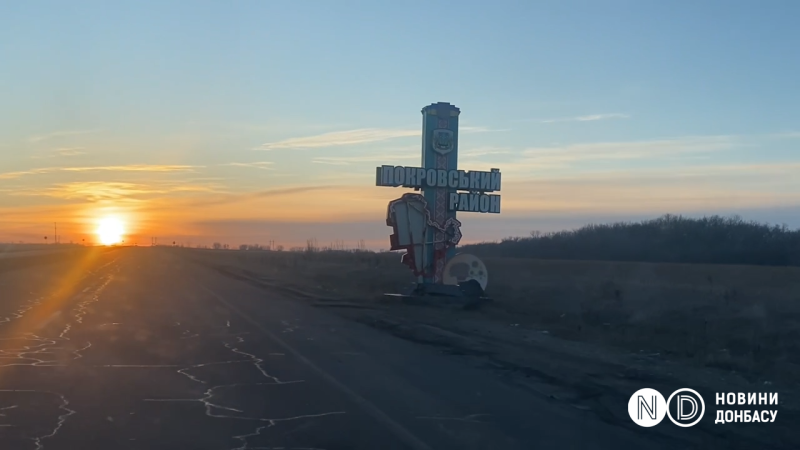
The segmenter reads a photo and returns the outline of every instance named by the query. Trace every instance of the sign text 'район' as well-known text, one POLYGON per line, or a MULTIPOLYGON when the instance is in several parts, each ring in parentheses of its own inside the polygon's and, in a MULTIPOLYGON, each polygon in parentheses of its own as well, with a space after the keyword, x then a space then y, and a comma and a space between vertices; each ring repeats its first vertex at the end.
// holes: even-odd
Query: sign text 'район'
POLYGON ((500 195, 496 195, 479 193, 450 192, 448 202, 448 209, 452 211, 475 212, 500 214, 500 195))

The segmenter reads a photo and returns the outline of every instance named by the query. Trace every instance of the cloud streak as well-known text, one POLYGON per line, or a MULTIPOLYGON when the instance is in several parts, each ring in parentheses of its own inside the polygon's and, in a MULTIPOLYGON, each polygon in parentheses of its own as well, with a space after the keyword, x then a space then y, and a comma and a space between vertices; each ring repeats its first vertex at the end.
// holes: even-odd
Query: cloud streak
POLYGON ((483 147, 479 148, 475 148, 470 150, 459 150, 459 157, 477 157, 493 155, 511 154, 512 153, 509 149, 505 149, 490 147, 483 147))
POLYGON ((642 187, 654 184, 662 184, 666 187, 675 186, 682 181, 700 181, 729 183, 731 187, 743 186, 751 181, 761 186, 774 182, 800 184, 794 176, 800 168, 800 162, 782 162, 780 163, 756 164, 699 165, 676 168, 672 167, 657 167, 643 168, 635 171, 619 169, 593 173, 566 173, 528 179, 516 178, 512 180, 504 179, 504 186, 541 183, 557 186, 617 185, 636 186, 642 187))
POLYGON ((227 194, 219 195, 215 197, 201 200, 192 203, 188 206, 202 206, 225 205, 243 201, 283 196, 321 190, 331 189, 333 186, 323 185, 325 186, 302 186, 279 188, 236 194, 227 194))
POLYGON ((324 157, 314 157, 311 162, 316 164, 339 165, 349 165, 363 163, 386 163, 394 161, 416 160, 420 160, 419 154, 415 154, 413 152, 408 152, 387 154, 385 153, 369 155, 340 156, 324 157))
POLYGON ((275 163, 267 161, 258 162, 244 163, 234 162, 221 165, 225 166, 240 167, 261 169, 262 170, 276 170, 271 166, 275 163))
POLYGON ((44 191, 43 194, 49 196, 68 200, 79 199, 84 199, 90 202, 97 202, 105 200, 109 200, 117 202, 124 200, 129 201, 136 201, 135 197, 150 195, 165 194, 170 191, 139 184, 116 182, 76 182, 70 183, 58 184, 44 191))
POLYGON ((745 207, 795 205, 800 201, 799 181, 795 176, 800 163, 788 163, 692 167, 684 169, 662 168, 639 171, 618 171, 581 175, 551 176, 535 179, 504 180, 504 206, 507 212, 530 212, 541 210, 622 212, 623 211, 651 211, 661 213, 683 209, 703 210, 712 207, 745 207), (765 178, 769 179, 769 188, 765 189, 765 178), (529 192, 537 192, 535 196, 525 195, 529 192))
POLYGON ((774 133, 769 136, 775 138, 780 139, 800 139, 800 132, 787 132, 783 133, 774 133))
MULTIPOLYGON (((400 138, 414 137, 421 138, 421 131, 417 129, 395 129, 365 128, 352 130, 332 132, 313 136, 294 138, 263 144, 255 149, 267 151, 285 149, 310 149, 363 144, 383 141, 400 138)), ((465 133, 500 132, 509 130, 501 129, 492 129, 485 127, 469 126, 467 127, 460 127, 459 131, 465 133)))
POLYGON ((459 126, 459 133, 474 133, 497 132, 504 132, 511 131, 511 129, 494 129, 486 127, 476 126, 459 126))
POLYGON ((95 171, 128 172, 151 172, 155 173, 178 172, 191 172, 203 166, 177 165, 121 165, 117 166, 98 166, 76 167, 57 167, 39 168, 12 172, 0 173, 0 180, 7 179, 17 179, 25 176, 36 175, 60 172, 91 172, 95 171))
POLYGON ((47 155, 32 156, 33 159, 58 158, 61 157, 70 157, 81 156, 86 154, 83 147, 72 147, 68 148, 57 148, 52 151, 47 155))
POLYGON ((55 184, 50 187, 41 189, 20 189, 15 191, 13 195, 36 197, 48 197, 69 200, 81 199, 90 202, 110 201, 119 202, 141 202, 154 197, 180 194, 185 193, 218 193, 222 192, 216 184, 195 184, 180 182, 144 183, 90 181, 87 182, 72 182, 55 184))
POLYGON ((32 136, 27 140, 32 143, 36 143, 48 140, 64 137, 83 135, 96 133, 101 130, 72 130, 68 131, 59 131, 37 136, 32 136))
POLYGON ((538 169, 566 168, 580 163, 604 161, 616 161, 658 159, 693 156, 728 150, 746 144, 736 136, 700 136, 653 140, 572 144, 560 146, 530 148, 521 152, 522 158, 512 163, 507 171, 527 171, 538 169))
POLYGON ((85 155, 86 153, 83 147, 73 147, 71 148, 60 148, 55 150, 52 155, 56 157, 68 157, 85 155))
POLYGON ((588 122, 605 120, 618 119, 626 119, 631 117, 627 114, 617 113, 606 113, 604 114, 595 114, 566 118, 561 118, 542 120, 541 123, 549 123, 572 122, 588 122))
POLYGON ((290 149, 304 149, 351 145, 355 145, 405 137, 419 136, 419 130, 413 129, 388 129, 366 128, 344 131, 332 132, 314 136, 287 139, 280 141, 264 144, 256 149, 263 150, 290 149))

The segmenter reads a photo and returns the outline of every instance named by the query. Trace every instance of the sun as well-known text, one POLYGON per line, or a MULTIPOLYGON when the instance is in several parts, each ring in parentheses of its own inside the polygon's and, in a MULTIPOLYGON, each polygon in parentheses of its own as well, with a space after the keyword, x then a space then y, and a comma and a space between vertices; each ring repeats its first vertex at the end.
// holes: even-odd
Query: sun
POLYGON ((121 243, 124 232, 124 227, 122 222, 118 218, 105 218, 100 221, 98 228, 96 232, 100 241, 104 245, 112 245, 121 243))

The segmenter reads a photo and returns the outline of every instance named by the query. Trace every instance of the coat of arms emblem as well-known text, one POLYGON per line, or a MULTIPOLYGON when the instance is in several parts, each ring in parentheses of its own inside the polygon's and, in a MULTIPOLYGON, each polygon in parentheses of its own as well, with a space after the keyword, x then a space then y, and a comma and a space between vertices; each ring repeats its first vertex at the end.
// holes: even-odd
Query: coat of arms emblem
POLYGON ((445 155, 452 151, 454 147, 454 140, 453 138, 454 134, 451 130, 445 129, 437 129, 433 131, 433 150, 440 154, 445 155))

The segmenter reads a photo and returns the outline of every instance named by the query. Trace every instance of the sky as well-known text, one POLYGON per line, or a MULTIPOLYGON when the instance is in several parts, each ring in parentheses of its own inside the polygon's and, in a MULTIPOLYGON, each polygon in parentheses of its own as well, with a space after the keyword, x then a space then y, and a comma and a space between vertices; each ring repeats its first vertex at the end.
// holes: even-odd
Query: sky
POLYGON ((800 3, 792 1, 443 1, 157 1, 114 1, 0 2, 0 242, 41 242, 57 221, 62 242, 97 242, 94 230, 104 217, 118 217, 124 224, 128 243, 150 244, 152 237, 191 245, 275 242, 289 248, 315 237, 321 245, 340 240, 352 247, 362 240, 373 249, 389 247, 384 208, 406 190, 374 186, 376 165, 420 165, 421 107, 441 100, 460 107, 459 168, 469 170, 502 169, 502 214, 460 213, 465 242, 487 241, 610 221, 651 219, 667 213, 688 215, 737 214, 746 219, 800 227, 800 58, 793 57, 800 46, 800 3))

